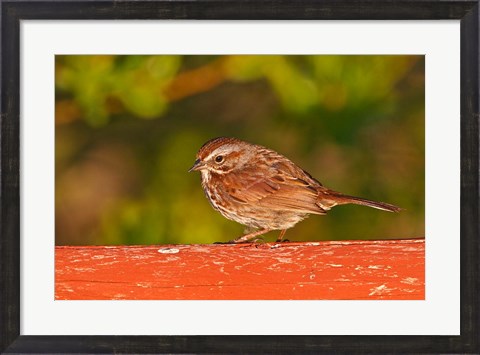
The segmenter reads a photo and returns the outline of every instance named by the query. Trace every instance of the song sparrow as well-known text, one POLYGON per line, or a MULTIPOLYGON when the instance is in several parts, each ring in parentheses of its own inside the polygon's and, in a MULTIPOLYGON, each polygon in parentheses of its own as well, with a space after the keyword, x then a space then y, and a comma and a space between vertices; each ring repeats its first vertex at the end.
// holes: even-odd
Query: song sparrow
POLYGON ((189 171, 200 171, 203 190, 211 205, 225 217, 242 224, 255 231, 244 235, 232 241, 232 243, 247 242, 272 230, 282 230, 277 241, 281 241, 286 231, 311 214, 323 215, 334 206, 346 204, 357 204, 392 212, 401 211, 399 207, 389 204, 346 195, 326 188, 308 173, 280 154, 263 146, 251 144, 234 138, 220 137, 206 142, 197 153, 195 163, 189 171))

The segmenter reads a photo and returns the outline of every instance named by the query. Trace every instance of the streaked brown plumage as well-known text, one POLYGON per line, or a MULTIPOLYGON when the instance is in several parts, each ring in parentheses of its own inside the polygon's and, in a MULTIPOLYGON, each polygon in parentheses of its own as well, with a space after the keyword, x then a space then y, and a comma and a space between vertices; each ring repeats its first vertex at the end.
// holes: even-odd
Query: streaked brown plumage
POLYGON ((308 173, 280 154, 265 147, 248 143, 234 138, 220 137, 206 142, 197 153, 196 160, 190 171, 197 170, 201 172, 202 186, 211 205, 225 217, 242 224, 256 231, 237 238, 231 242, 247 242, 272 230, 282 230, 277 241, 281 241, 286 231, 311 214, 323 215, 334 206, 346 204, 358 204, 392 212, 401 211, 399 207, 389 204, 346 195, 326 188, 308 173))

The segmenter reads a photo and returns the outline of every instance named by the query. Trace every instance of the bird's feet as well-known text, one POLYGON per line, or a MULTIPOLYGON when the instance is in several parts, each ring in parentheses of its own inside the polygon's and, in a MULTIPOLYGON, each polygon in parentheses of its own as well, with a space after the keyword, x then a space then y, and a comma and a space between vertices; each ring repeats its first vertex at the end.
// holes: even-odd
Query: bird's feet
POLYGON ((239 238, 225 242, 215 242, 212 244, 242 244, 259 243, 263 243, 265 242, 263 238, 261 237, 255 237, 252 239, 245 240, 241 239, 243 237, 241 237, 239 238))
POLYGON ((215 242, 212 244, 235 244, 235 240, 231 240, 229 241, 223 242, 217 241, 219 242, 215 242))
POLYGON ((281 230, 280 234, 276 241, 277 243, 284 242, 289 242, 289 240, 287 239, 283 239, 284 236, 286 232, 286 229, 282 230, 281 230))

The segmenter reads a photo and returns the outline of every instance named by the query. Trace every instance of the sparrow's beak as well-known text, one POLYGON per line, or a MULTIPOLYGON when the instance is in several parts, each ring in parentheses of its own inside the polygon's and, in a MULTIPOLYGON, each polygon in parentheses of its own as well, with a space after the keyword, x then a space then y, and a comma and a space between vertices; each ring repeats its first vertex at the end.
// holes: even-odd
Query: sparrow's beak
POLYGON ((205 167, 205 165, 199 160, 201 159, 197 159, 194 163, 194 164, 188 171, 188 172, 201 170, 201 169, 205 167))

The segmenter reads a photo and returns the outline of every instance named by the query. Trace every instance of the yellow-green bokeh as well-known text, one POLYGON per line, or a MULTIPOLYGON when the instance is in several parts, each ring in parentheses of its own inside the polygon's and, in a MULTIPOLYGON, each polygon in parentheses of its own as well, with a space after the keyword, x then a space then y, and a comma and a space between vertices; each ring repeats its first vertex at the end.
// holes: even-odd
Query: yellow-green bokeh
MULTIPOLYGON (((359 206, 342 206, 332 209, 327 216, 312 216, 286 233, 289 240, 316 240, 410 238, 424 236, 424 114, 425 64, 423 56, 77 56, 56 56, 55 78, 56 90, 56 243, 60 245, 105 244, 207 243, 230 240, 242 234, 243 226, 224 218, 211 208, 201 189, 199 173, 187 173, 199 148, 206 140, 219 136, 232 136, 271 148, 287 156, 328 187, 349 194, 399 205, 405 209, 399 215, 359 206)), ((274 239, 276 234, 270 233, 266 240, 274 239)))

